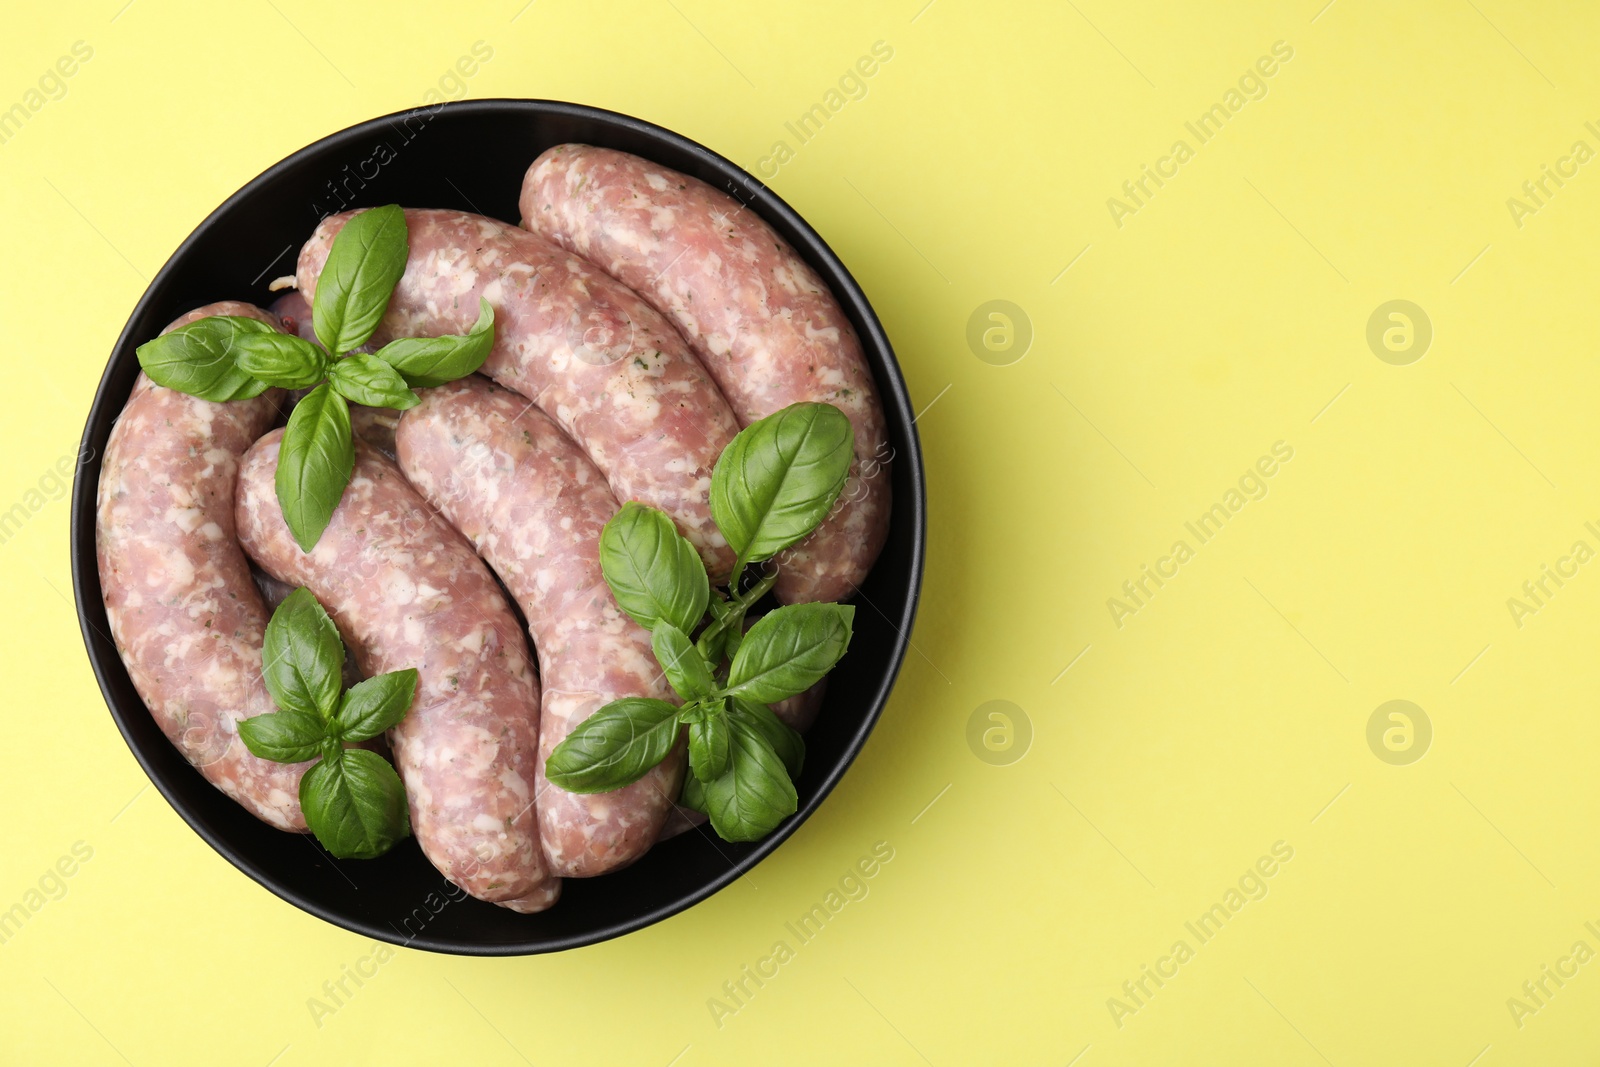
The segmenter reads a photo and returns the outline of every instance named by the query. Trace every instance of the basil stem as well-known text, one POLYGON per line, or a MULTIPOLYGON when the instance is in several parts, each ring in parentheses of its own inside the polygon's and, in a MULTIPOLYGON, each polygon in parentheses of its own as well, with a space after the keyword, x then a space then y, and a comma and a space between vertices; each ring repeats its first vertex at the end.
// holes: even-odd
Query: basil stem
POLYGON ((748 609, 763 598, 776 582, 777 573, 766 575, 750 589, 730 601, 722 617, 712 622, 700 636, 696 643, 702 654, 709 657, 713 650, 712 643, 723 632, 731 630, 736 634, 742 629, 743 619, 748 609))

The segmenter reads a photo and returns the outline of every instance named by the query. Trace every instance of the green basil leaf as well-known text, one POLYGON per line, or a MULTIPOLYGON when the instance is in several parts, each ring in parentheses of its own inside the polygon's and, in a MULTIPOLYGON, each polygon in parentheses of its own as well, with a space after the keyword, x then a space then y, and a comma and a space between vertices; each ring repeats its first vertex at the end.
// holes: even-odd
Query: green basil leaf
POLYGON ((336 756, 327 756, 309 769, 300 782, 300 801, 309 828, 326 849, 337 858, 368 859, 378 857, 411 832, 404 788, 393 767, 377 754, 360 748, 342 749, 336 756))
POLYGON ((710 495, 711 514, 742 564, 765 560, 807 536, 826 516, 846 483, 853 457, 854 433, 848 419, 837 407, 821 403, 797 403, 744 428, 723 451, 714 469, 710 495))
POLYGON ((778 607, 755 622, 746 634, 731 664, 727 694, 767 705, 807 690, 829 672, 846 651, 851 638, 854 606, 828 603, 811 603, 778 607))
POLYGON ((345 650, 336 626, 312 593, 303 587, 294 590, 274 611, 264 631, 262 679, 279 709, 326 722, 339 704, 345 650))
POLYGON ((251 753, 260 758, 282 763, 298 763, 316 758, 326 735, 326 725, 319 717, 298 712, 280 711, 240 720, 236 723, 240 738, 251 753))
POLYGON ((353 470, 354 454, 350 416, 345 400, 326 383, 311 391, 294 407, 282 438, 275 478, 276 493, 286 523, 302 551, 310 552, 327 526, 343 494, 353 470))
POLYGON ((709 584, 705 568, 693 546, 678 531, 671 518, 661 511, 629 501, 605 524, 600 541, 600 560, 603 574, 620 608, 646 629, 653 630, 658 622, 667 621, 684 633, 692 632, 705 612, 709 596, 709 584))
MULTIPOLYGON (((678 708, 677 720, 680 724, 685 725, 701 721, 710 713, 707 702, 693 700, 687 702, 678 708)), ((714 698, 711 702, 720 705, 720 698, 714 698)))
POLYGON ((689 762, 697 778, 703 781, 713 781, 727 771, 730 758, 730 742, 731 732, 727 712, 720 707, 713 709, 702 718, 688 725, 689 753, 689 762))
POLYGON ((403 211, 397 204, 365 210, 349 219, 334 239, 316 286, 312 310, 315 334, 328 353, 343 354, 367 342, 384 314, 393 290, 404 272, 408 254, 408 233, 403 211))
POLYGON ((704 784, 705 810, 719 836, 729 841, 753 841, 763 837, 797 809, 797 794, 782 762, 761 734, 730 720, 729 767, 721 776, 704 784))
POLYGON ((239 344, 244 337, 277 332, 268 324, 253 318, 229 316, 209 316, 138 346, 137 356, 143 370, 156 384, 210 401, 220 402, 257 397, 268 388, 268 384, 253 377, 238 366, 239 344))
POLYGON ((631 784, 667 757, 679 734, 678 708, 662 700, 633 697, 610 702, 583 721, 553 750, 545 766, 548 781, 574 794, 605 792, 631 784))
POLYGON ((430 338, 403 338, 392 341, 373 354, 394 368, 412 388, 435 387, 466 376, 478 370, 490 354, 494 341, 494 310, 486 300, 480 298, 480 315, 467 335, 448 335, 430 338))
POLYGON ((681 807, 687 808, 705 814, 707 805, 705 795, 705 788, 703 782, 694 775, 692 768, 686 768, 683 784, 677 804, 681 807))
POLYGON ((332 723, 343 740, 353 742, 365 741, 381 734, 401 721, 410 709, 415 695, 419 675, 415 668, 401 670, 378 675, 360 682, 345 693, 332 723))
POLYGON ((685 700, 694 700, 714 693, 718 686, 705 659, 684 632, 669 622, 663 621, 657 624, 651 635, 652 649, 674 691, 685 700))
POLYGON ((275 332, 241 333, 236 342, 236 364, 240 370, 269 385, 289 389, 304 389, 316 385, 327 375, 329 358, 318 345, 294 335, 275 332))
POLYGON ((805 755, 805 743, 801 735, 781 721, 765 704, 735 697, 729 711, 730 722, 739 728, 760 734, 779 757, 792 780, 797 780, 802 772, 805 755))
POLYGON ((404 410, 417 405, 421 400, 407 385, 405 381, 395 369, 375 355, 355 354, 334 362, 328 374, 329 382, 335 390, 352 402, 368 406, 404 410))

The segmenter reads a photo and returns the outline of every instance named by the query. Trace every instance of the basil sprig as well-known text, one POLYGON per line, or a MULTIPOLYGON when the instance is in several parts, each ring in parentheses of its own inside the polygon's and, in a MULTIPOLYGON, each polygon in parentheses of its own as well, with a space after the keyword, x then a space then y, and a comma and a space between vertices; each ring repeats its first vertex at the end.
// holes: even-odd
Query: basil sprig
POLYGON ((408 255, 408 230, 401 207, 389 205, 360 213, 349 220, 336 237, 320 274, 312 310, 315 336, 329 352, 346 353, 365 343, 375 330, 402 275, 408 255))
POLYGON ((292 410, 281 441, 275 477, 276 496, 285 522, 303 551, 309 552, 330 521, 352 473, 354 461, 353 433, 348 405, 330 383, 323 383, 306 395, 292 410))
POLYGON ((271 385, 239 367, 244 338, 276 332, 269 324, 253 318, 233 316, 209 316, 138 347, 137 354, 144 372, 157 384, 211 401, 223 402, 258 396, 271 385))
POLYGON ((412 388, 439 386, 473 373, 484 363, 493 345, 494 337, 494 311, 486 301, 480 299, 480 314, 468 334, 425 338, 399 338, 384 346, 376 355, 396 370, 412 388))
POLYGON ((679 804, 707 813, 714 831, 729 842, 761 839, 798 808, 795 781, 804 765, 805 741, 772 713, 768 705, 805 691, 827 674, 847 651, 855 609, 848 605, 816 603, 777 607, 744 632, 744 616, 771 588, 777 575, 767 574, 741 593, 738 574, 808 536, 826 516, 844 486, 853 455, 853 431, 847 418, 832 405, 804 403, 791 406, 746 428, 726 447, 713 472, 711 514, 740 559, 729 590, 713 589, 696 551, 663 512, 627 502, 602 530, 599 553, 602 570, 618 606, 651 633, 652 650, 681 705, 636 696, 608 703, 582 722, 553 750, 545 769, 551 783, 575 793, 605 792, 632 784, 667 757, 682 731, 688 735, 688 767, 679 804))
POLYGON ((768 705, 809 688, 827 675, 849 644, 854 607, 822 603, 791 605, 762 617, 748 630, 734 657, 725 694, 768 705))
POLYGON ((692 545, 679 535, 671 519, 663 513, 629 500, 607 526, 600 544, 602 569, 619 607, 647 630, 653 630, 659 621, 671 622, 679 631, 691 632, 705 612, 710 593, 708 577, 692 545))
POLYGON ((352 352, 368 342, 381 320, 408 259, 408 232, 403 212, 397 204, 363 211, 350 219, 334 239, 316 288, 312 319, 317 342, 282 333, 255 318, 210 316, 139 346, 137 354, 145 373, 159 385, 215 402, 252 398, 271 387, 312 390, 292 412, 281 445, 276 487, 283 518, 303 552, 314 548, 341 499, 354 467, 348 403, 405 410, 421 402, 414 389, 441 385, 473 373, 485 362, 494 342, 494 309, 481 299, 479 317, 467 335, 395 339, 372 354, 352 352))
POLYGON ((404 788, 394 769, 376 753, 345 745, 374 738, 401 721, 414 701, 419 672, 409 669, 374 676, 343 692, 340 678, 345 650, 333 622, 308 589, 298 588, 274 612, 265 631, 262 678, 279 711, 238 721, 238 733, 249 751, 264 759, 288 764, 316 760, 300 780, 299 799, 309 828, 330 854, 338 858, 372 858, 382 854, 411 832, 404 788))
POLYGON ((765 560, 809 535, 829 512, 846 483, 853 454, 853 428, 839 408, 822 403, 796 403, 747 427, 725 448, 714 469, 710 501, 713 518, 738 557, 737 571, 750 562, 765 560))
POLYGON ((667 757, 679 735, 679 708, 665 701, 638 696, 610 702, 581 723, 552 753, 546 764, 547 778, 571 792, 586 793, 610 791, 637 780, 667 757))

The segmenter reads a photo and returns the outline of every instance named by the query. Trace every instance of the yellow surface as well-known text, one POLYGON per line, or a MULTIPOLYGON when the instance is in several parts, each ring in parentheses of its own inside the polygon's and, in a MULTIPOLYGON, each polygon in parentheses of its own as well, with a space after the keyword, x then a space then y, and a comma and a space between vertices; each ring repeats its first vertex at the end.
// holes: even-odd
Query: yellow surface
POLYGON ((20 101, 78 40, 94 51, 0 148, 6 238, 0 292, 9 374, 0 424, 0 511, 22 503, 27 520, 0 545, 0 634, 8 733, 0 751, 0 906, 40 904, 0 952, 0 1060, 19 1063, 930 1064, 1557 1064, 1587 1062, 1600 1038, 1600 791, 1600 655, 1600 486, 1594 292, 1600 269, 1600 11, 1492 0, 1211 4, 831 2, 762 13, 732 0, 640 0, 624 9, 558 0, 438 4, 101 0, 12 6, 0 42, 0 109, 20 101), (308 1004, 373 947, 277 900, 209 851, 147 783, 104 711, 68 604, 67 509, 51 468, 71 459, 106 353, 151 274, 213 206, 278 158, 350 123, 421 102, 432 88, 456 96, 542 96, 599 104, 665 124, 756 168, 829 239, 880 310, 918 407, 931 491, 929 570, 912 652, 884 720, 846 781, 814 819, 749 878, 688 913, 616 942, 554 957, 487 961, 400 951, 331 1015, 308 1004), (894 856, 809 944, 785 930, 880 841, 894 856), (1424 309, 1433 343, 1409 365, 1404 320, 1367 321, 1393 299, 1424 309), (723 990, 783 939, 793 958, 739 1006, 723 990), (827 93, 880 40, 894 52, 851 98, 827 93), (1245 78, 1237 111, 1205 142, 1186 128, 1245 78), (1023 321, 979 319, 969 348, 969 317, 991 299, 1023 309, 1033 342, 1015 362, 1023 321), (1547 565, 1572 574, 1525 612, 1507 606, 1547 565), (804 145, 784 125, 830 101, 838 112, 804 145), (1392 699, 1421 708, 1432 738, 1421 760, 1422 717, 1367 724, 1392 699), (1228 519, 1206 544, 1186 527, 1215 503, 1228 519), (494 54, 470 79, 449 72, 481 40, 494 54), (1227 922, 1204 943, 1187 927, 1217 903, 1227 922), (1148 165, 1171 175, 1131 200, 1121 189, 1148 165), (1176 575, 1127 598, 1146 565, 1176 575), (1572 175, 1529 198, 1546 165, 1572 175))

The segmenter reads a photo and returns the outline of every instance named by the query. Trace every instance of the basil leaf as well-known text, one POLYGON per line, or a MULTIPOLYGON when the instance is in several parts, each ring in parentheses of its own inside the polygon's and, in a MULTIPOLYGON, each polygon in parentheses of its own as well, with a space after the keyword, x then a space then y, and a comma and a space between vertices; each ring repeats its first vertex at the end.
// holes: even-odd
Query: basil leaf
POLYGON ((688 637, 671 623, 663 621, 657 624, 651 635, 652 649, 674 691, 685 700, 693 700, 715 693, 717 686, 709 665, 688 637))
POLYGON ((398 205, 387 205, 362 212, 349 219, 334 239, 325 264, 317 282, 312 309, 315 335, 329 353, 342 354, 364 344, 371 336, 386 310, 392 291, 404 272, 408 254, 408 232, 403 212, 398 205))
POLYGON ((729 841, 753 841, 763 837, 797 809, 797 794, 783 764, 761 734, 730 720, 730 741, 729 764, 724 774, 704 784, 705 809, 718 835, 729 841))
POLYGON ((354 453, 349 411, 344 399, 325 383, 308 393, 293 409, 281 442, 275 478, 276 493, 285 521, 302 551, 310 553, 331 519, 353 471, 354 453))
POLYGON ((730 731, 728 715, 724 709, 716 708, 702 718, 688 725, 689 750, 689 762, 697 778, 703 781, 713 781, 727 771, 730 758, 730 731))
POLYGON ((210 401, 221 402, 256 397, 266 390, 268 384, 253 377, 238 367, 239 343, 242 337, 277 332, 269 324, 252 318, 229 316, 209 316, 138 346, 137 356, 143 370, 156 384, 210 401))
POLYGON ((242 333, 236 340, 236 365, 240 370, 269 385, 290 389, 309 388, 319 383, 328 373, 328 356, 320 347, 295 335, 275 332, 242 333))
POLYGON ((300 784, 300 801, 309 828, 330 854, 338 858, 369 859, 381 855, 411 832, 404 788, 393 767, 374 752, 352 747, 323 758, 306 772, 300 784))
POLYGON ((828 603, 811 603, 778 607, 758 620, 747 632, 731 664, 727 694, 767 705, 807 690, 829 672, 846 651, 851 638, 854 606, 828 603))
POLYGON ((548 781, 574 794, 611 791, 633 783, 667 757, 678 737, 677 708, 662 700, 633 697, 610 702, 583 721, 553 750, 545 766, 548 781))
POLYGON ((692 767, 686 767, 683 785, 677 802, 679 806, 700 812, 704 815, 706 811, 705 784, 695 776, 692 767))
POLYGON ((240 720, 236 723, 240 738, 251 753, 260 758, 282 763, 296 763, 316 758, 326 735, 326 726, 319 717, 298 712, 280 711, 240 720))
POLYGON ((410 709, 415 695, 419 675, 415 668, 401 670, 378 675, 360 682, 345 693, 332 723, 342 740, 353 742, 365 741, 377 736, 400 722, 410 709))
POLYGON ((468 334, 423 338, 403 338, 392 341, 373 354, 394 368, 412 388, 435 387, 466 376, 478 370, 490 354, 494 341, 494 310, 486 300, 480 298, 480 315, 468 334))
POLYGON ((329 719, 340 701, 341 670, 345 657, 345 650, 335 624, 311 592, 303 587, 294 590, 274 611, 265 629, 263 649, 262 680, 280 710, 309 717, 320 723, 329 719))
POLYGON ((765 560, 807 536, 825 517, 846 484, 853 456, 854 434, 848 419, 837 407, 821 403, 797 403, 744 428, 723 451, 714 469, 709 501, 713 517, 742 564, 765 560))
POLYGON ((797 780, 802 771, 805 755, 805 743, 801 735, 781 721, 765 704, 735 697, 729 711, 730 722, 743 729, 760 734, 779 757, 792 780, 797 780))
POLYGON ((405 381, 395 369, 375 355, 355 354, 334 362, 328 374, 329 382, 336 391, 351 401, 368 406, 405 410, 420 403, 420 398, 407 385, 405 381))
POLYGON ((660 511, 629 500, 605 526, 600 539, 600 561, 603 574, 620 608, 647 630, 652 630, 663 620, 687 634, 693 630, 705 612, 709 596, 709 584, 705 568, 693 546, 678 531, 670 517, 660 511))
POLYGON ((702 721, 714 710, 721 712, 722 708, 722 699, 715 697, 708 701, 695 700, 689 701, 678 708, 677 721, 684 726, 702 721))

